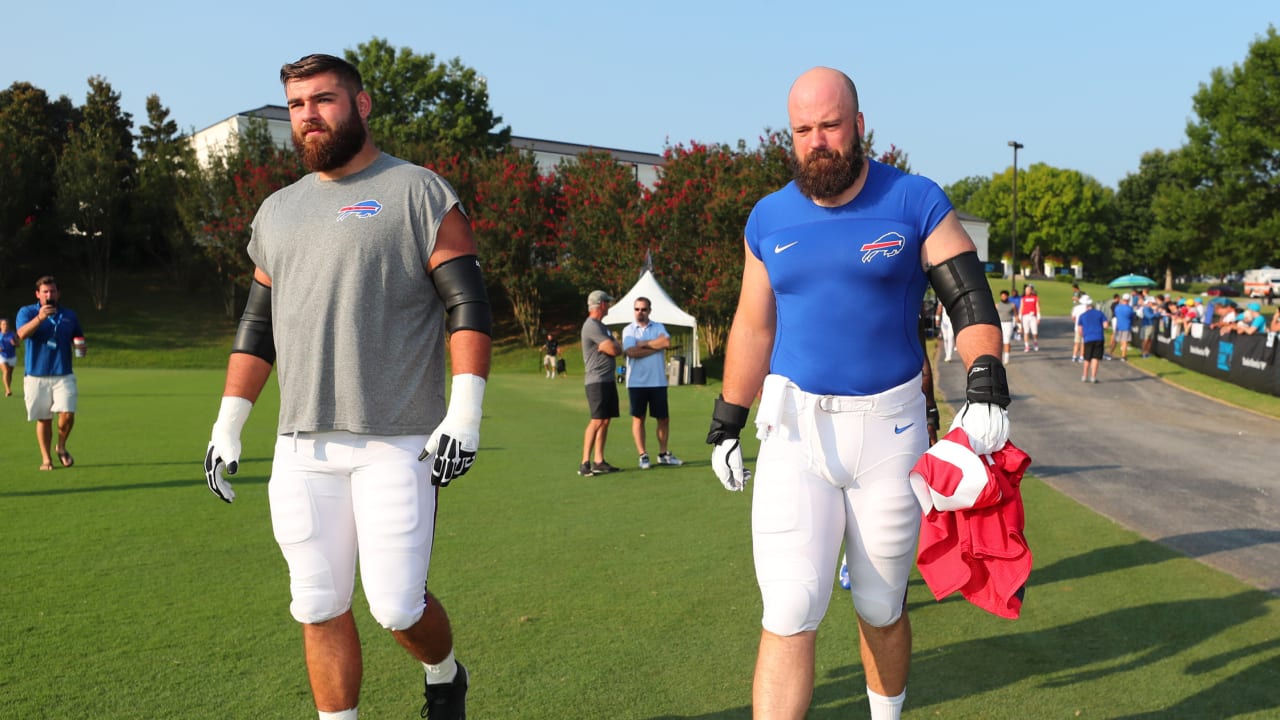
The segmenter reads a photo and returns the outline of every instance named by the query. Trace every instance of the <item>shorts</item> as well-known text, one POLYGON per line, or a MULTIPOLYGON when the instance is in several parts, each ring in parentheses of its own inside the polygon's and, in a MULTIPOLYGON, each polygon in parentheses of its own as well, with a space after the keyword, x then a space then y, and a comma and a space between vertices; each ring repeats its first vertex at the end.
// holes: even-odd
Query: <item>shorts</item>
POLYGON ((557 356, 553 355, 544 355, 543 362, 543 367, 555 367, 556 363, 557 356))
POLYGON ((76 413, 78 394, 77 382, 74 374, 56 376, 24 376, 23 384, 24 397, 29 421, 51 420, 53 413, 76 413))
POLYGON ((649 415, 656 419, 669 419, 668 394, 668 388, 664 385, 654 387, 648 387, 628 388, 628 392, 630 404, 630 413, 632 417, 645 418, 647 409, 649 415))
POLYGON ((372 614, 385 628, 403 630, 415 623, 425 610, 425 593, 434 535, 437 489, 430 482, 431 461, 419 462, 417 458, 427 440, 427 435, 374 436, 339 431, 278 436, 268 489, 273 532, 290 570, 291 614, 301 623, 319 623, 350 610, 358 556, 362 584, 372 614))
POLYGON ((1002 344, 1009 345, 1012 341, 1014 325, 1013 321, 1001 321, 1002 344))
POLYGON ((755 568, 763 602, 762 627, 783 636, 816 629, 828 608, 842 540, 849 566, 853 604, 859 615, 873 626, 891 625, 900 616, 919 534, 921 509, 910 486, 909 473, 929 443, 919 376, 879 395, 860 397, 819 396, 803 392, 788 382, 777 422, 761 442, 752 501, 752 527, 755 568))
POLYGON ((12 368, 16 366, 16 356, 14 357, 0 357, 0 362, 9 367, 12 368))
POLYGON ((619 416, 619 399, 616 384, 611 382, 593 383, 585 385, 586 395, 591 419, 607 419, 619 416))
POLYGON ((1031 335, 1038 335, 1038 330, 1039 318, 1033 314, 1030 314, 1021 316, 1021 325, 1024 333, 1031 335))
POLYGON ((1155 325, 1145 325, 1141 327, 1140 334, 1141 339, 1144 341, 1148 340, 1154 337, 1155 331, 1155 325))
POLYGON ((1084 342, 1082 356, 1084 360, 1101 360, 1104 355, 1103 349, 1104 341, 1099 340, 1097 341, 1088 341, 1084 342))
POLYGON ((1131 340, 1132 333, 1131 330, 1118 330, 1114 332, 1113 341, 1120 344, 1128 344, 1131 340))

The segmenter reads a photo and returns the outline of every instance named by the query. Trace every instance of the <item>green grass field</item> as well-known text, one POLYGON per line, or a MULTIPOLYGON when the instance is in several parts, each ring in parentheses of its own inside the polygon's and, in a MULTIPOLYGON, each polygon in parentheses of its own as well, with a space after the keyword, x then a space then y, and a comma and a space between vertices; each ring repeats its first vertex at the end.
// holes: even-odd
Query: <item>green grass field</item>
MULTIPOLYGON (((273 381, 249 422, 235 505, 222 504, 204 488, 200 463, 221 390, 221 370, 81 368, 81 408, 72 446, 77 466, 44 473, 17 395, 4 402, 0 446, 3 555, 0 568, 0 718, 314 718, 296 625, 289 616, 286 569, 271 535, 266 496, 276 405, 273 381)), ((702 436, 717 385, 673 387, 673 449, 688 465, 639 471, 624 425, 611 432, 609 458, 626 471, 597 479, 575 476, 586 410, 578 375, 547 382, 521 359, 490 382, 479 464, 443 493, 431 583, 454 620, 458 655, 472 671, 471 717, 495 719, 624 718, 747 718, 760 610, 750 554, 749 495, 725 493, 709 470, 702 436)), ((1023 486, 1036 565, 1021 621, 999 620, 955 598, 936 603, 917 577, 908 597, 916 640, 906 718, 1267 718, 1280 713, 1280 600, 1119 528, 1030 478, 1023 486)), ((851 602, 837 590, 820 637, 813 719, 866 717, 851 602)), ((355 605, 366 653, 362 718, 414 717, 420 703, 420 670, 369 617, 362 596, 355 605)))
MULTIPOLYGON (((248 424, 235 505, 222 504, 205 489, 200 464, 217 406, 232 325, 213 300, 171 294, 163 282, 131 277, 117 282, 112 308, 93 312, 71 286, 63 299, 82 314, 92 354, 77 364, 82 400, 71 447, 78 460, 74 469, 38 473, 39 454, 19 396, 0 401, 0 539, 0 718, 314 718, 296 625, 288 614, 287 570, 271 535, 266 496, 277 401, 272 380, 248 424)), ((725 493, 710 472, 702 439, 717 384, 672 388, 673 449, 688 465, 639 471, 625 423, 611 432, 609 459, 626 471, 599 479, 575 476, 586 412, 579 375, 546 382, 537 370, 539 353, 508 339, 496 344, 479 464, 443 493, 431 584, 453 616, 459 656, 472 671, 471 716, 498 720, 536 718, 747 719, 760 609, 750 553, 749 495, 725 493)), ((1267 718, 1280 714, 1280 600, 1126 531, 1029 477, 1023 486, 1036 565, 1021 621, 1001 621, 954 597, 938 604, 916 577, 908 596, 917 644, 905 718, 1267 718)), ((820 635, 817 686, 811 717, 823 720, 867 716, 851 603, 838 589, 820 635)), ((366 650, 362 718, 414 717, 420 703, 420 670, 370 618, 358 592, 355 607, 366 650)), ((1153 359, 1133 363, 1170 381, 1279 417, 1280 399, 1266 398, 1153 359)), ((1068 313, 1070 284, 1037 282, 1048 315, 1068 313)), ((14 289, 3 296, 15 309, 30 293, 14 289)), ((571 370, 581 366, 577 346, 564 346, 571 370)), ((1096 297, 1110 297, 1103 286, 1084 285, 1096 297)))

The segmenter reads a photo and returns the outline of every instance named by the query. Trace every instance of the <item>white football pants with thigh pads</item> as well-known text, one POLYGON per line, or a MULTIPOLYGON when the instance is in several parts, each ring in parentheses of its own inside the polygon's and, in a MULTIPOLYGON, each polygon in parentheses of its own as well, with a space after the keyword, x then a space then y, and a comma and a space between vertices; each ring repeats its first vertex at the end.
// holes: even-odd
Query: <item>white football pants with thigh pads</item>
MULTIPOLYGON (((752 515, 755 567, 763 601, 763 628, 783 637, 817 629, 829 603, 842 539, 845 543, 854 606, 861 619, 874 626, 889 626, 900 617, 920 529, 921 509, 912 492, 907 476, 928 445, 924 398, 918 378, 877 395, 861 397, 812 395, 787 382, 779 411, 761 445, 755 479, 752 515)), ((765 413, 767 398, 762 396, 761 413, 765 413)))
POLYGON ((278 437, 269 490, 273 532, 290 569, 291 613, 298 622, 314 624, 339 616, 351 608, 357 556, 361 567, 361 581, 373 616, 385 629, 406 630, 420 619, 425 609, 425 592, 434 532, 437 490, 429 481, 431 465, 417 460, 428 436, 371 436, 339 431, 278 437))

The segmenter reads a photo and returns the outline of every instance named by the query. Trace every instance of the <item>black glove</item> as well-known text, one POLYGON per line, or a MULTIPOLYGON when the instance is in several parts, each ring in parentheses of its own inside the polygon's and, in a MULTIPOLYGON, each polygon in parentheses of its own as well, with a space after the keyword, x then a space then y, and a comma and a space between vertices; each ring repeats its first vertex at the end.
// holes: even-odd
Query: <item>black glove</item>
POLYGON ((747 421, 750 409, 723 401, 723 395, 716 399, 710 431, 707 436, 706 442, 715 446, 712 456, 712 469, 727 490, 742 491, 752 474, 749 469, 744 468, 740 443, 740 433, 747 421))
POLYGON ((747 423, 749 412, 749 408, 726 402, 721 395, 716 398, 710 430, 706 439, 707 444, 717 444, 728 438, 739 438, 741 430, 747 423))
POLYGON ((1007 408, 1011 401, 1005 368, 999 359, 993 355, 983 355, 975 359, 968 371, 967 377, 966 400, 970 403, 984 403, 997 405, 1002 408, 1007 408))

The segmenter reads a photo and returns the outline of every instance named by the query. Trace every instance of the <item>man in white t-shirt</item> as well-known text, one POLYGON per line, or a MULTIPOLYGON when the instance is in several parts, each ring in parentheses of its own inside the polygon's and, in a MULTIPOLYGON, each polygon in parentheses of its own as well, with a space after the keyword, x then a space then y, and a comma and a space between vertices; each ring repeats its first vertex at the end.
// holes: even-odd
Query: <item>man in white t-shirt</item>
POLYGON ((649 469, 652 463, 647 452, 645 423, 646 413, 652 414, 656 421, 659 447, 658 464, 678 466, 683 462, 668 451, 669 415, 664 357, 664 351, 670 347, 670 336, 663 324, 650 319, 652 304, 648 298, 638 296, 632 305, 636 320, 622 331, 622 345, 627 364, 626 378, 631 410, 633 436, 639 456, 638 464, 641 469, 649 469))

